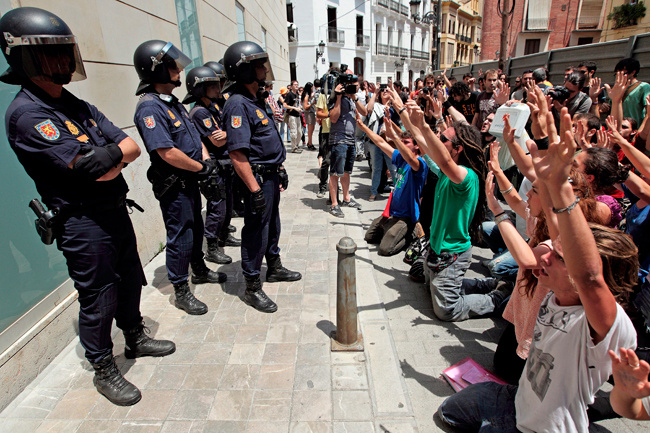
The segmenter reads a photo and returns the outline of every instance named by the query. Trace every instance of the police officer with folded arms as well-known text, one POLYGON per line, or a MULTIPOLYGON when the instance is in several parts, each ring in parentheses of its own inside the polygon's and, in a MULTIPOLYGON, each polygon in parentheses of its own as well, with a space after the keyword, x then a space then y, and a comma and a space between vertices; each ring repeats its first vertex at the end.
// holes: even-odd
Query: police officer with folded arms
POLYGON ((226 274, 209 270, 205 263, 202 246, 204 228, 201 213, 202 208, 198 181, 208 179, 216 167, 206 149, 184 106, 171 92, 181 85, 180 72, 192 61, 170 42, 151 40, 141 44, 134 53, 134 65, 141 81, 135 95, 142 95, 137 103, 134 121, 150 156, 151 166, 147 172, 154 194, 159 201, 167 233, 166 262, 168 277, 174 288, 176 307, 194 315, 206 314, 209 308, 194 296, 188 284, 190 264, 192 268, 192 284, 226 282, 226 274))
POLYGON ((207 253, 204 259, 219 264, 228 264, 232 262, 232 258, 224 253, 223 246, 241 246, 241 241, 235 238, 230 233, 228 228, 231 220, 233 203, 232 190, 233 168, 226 148, 226 134, 222 126, 220 109, 217 104, 221 96, 221 78, 225 79, 225 72, 222 65, 214 62, 220 73, 209 67, 203 66, 194 68, 187 73, 186 78, 187 96, 183 99, 184 104, 196 103, 190 112, 190 118, 201 135, 201 139, 216 167, 209 179, 200 182, 200 188, 207 201, 204 233, 207 241, 207 253))
POLYGON ((282 165, 286 157, 286 152, 274 122, 266 113, 263 93, 265 82, 274 80, 268 54, 257 44, 247 41, 241 41, 229 46, 224 55, 224 65, 228 79, 235 84, 230 88, 231 94, 224 107, 223 118, 226 129, 228 151, 236 172, 245 186, 243 190, 245 208, 241 250, 242 268, 246 283, 244 302, 260 311, 271 313, 277 311, 277 305, 263 292, 260 274, 262 260, 266 257, 267 267, 266 282, 299 281, 302 274, 283 268, 278 245, 281 229, 279 210, 280 188, 286 189, 288 185, 288 176, 282 165))
MULTIPOLYGON (((115 362, 112 351, 111 329, 113 318, 125 337, 125 354, 127 358, 168 355, 175 351, 174 342, 152 339, 147 336, 140 311, 141 288, 146 281, 138 254, 135 234, 126 206, 128 188, 121 171, 141 154, 138 145, 119 128, 114 125, 94 106, 79 99, 63 88, 65 84, 87 78, 75 38, 67 24, 57 16, 42 9, 26 7, 10 10, 0 20, 0 45, 10 67, 0 78, 4 83, 20 85, 21 89, 7 110, 5 120, 9 143, 29 176, 33 179, 44 204, 50 208, 41 214, 48 221, 38 221, 41 238, 49 244, 54 240, 66 259, 70 276, 79 295, 79 335, 86 357, 95 370, 94 383, 98 391, 115 404, 124 406, 136 404, 141 398, 141 392, 123 377, 115 362)), ((35 208, 45 211, 39 204, 35 208)))

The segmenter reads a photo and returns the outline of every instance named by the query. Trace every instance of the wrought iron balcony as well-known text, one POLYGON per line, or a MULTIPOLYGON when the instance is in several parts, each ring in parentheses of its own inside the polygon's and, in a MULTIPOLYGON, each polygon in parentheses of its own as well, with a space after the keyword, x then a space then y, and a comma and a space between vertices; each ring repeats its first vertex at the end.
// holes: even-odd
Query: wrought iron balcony
POLYGON ((328 28, 328 42, 333 43, 340 44, 344 44, 345 42, 345 35, 344 30, 340 30, 336 28, 328 28))
POLYGON ((370 36, 365 35, 361 34, 356 34, 357 38, 356 47, 359 48, 370 48, 370 36))
POLYGON ((388 55, 389 52, 388 45, 386 44, 377 43, 376 45, 377 51, 377 55, 388 55))

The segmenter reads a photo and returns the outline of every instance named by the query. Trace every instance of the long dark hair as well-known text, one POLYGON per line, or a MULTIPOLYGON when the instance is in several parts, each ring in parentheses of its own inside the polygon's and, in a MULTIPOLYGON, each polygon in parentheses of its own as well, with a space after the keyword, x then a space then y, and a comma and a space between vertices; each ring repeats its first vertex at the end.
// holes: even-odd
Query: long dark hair
POLYGON ((478 201, 474 215, 469 227, 469 234, 473 244, 481 243, 482 237, 481 223, 485 220, 485 205, 486 201, 485 188, 485 179, 487 175, 487 164, 484 152, 481 146, 481 136, 479 131, 474 127, 466 123, 455 122, 453 126, 456 136, 456 140, 453 140, 452 145, 455 148, 462 144, 463 150, 459 154, 458 164, 472 170, 477 174, 479 182, 479 194, 478 201))
POLYGON ((308 100, 310 99, 312 95, 313 85, 311 82, 307 82, 305 85, 304 90, 303 88, 302 99, 304 102, 305 98, 309 98, 308 100))

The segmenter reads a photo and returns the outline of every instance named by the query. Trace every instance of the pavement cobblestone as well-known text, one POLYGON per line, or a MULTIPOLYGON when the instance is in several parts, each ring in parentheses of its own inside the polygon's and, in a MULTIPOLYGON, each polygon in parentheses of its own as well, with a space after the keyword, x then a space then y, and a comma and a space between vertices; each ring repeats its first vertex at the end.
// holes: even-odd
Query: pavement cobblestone
MULTIPOLYGON (((211 310, 204 316, 189 316, 173 307, 172 288, 165 275, 164 255, 158 255, 144 268, 150 285, 143 289, 141 310, 154 337, 174 340, 178 351, 164 358, 125 359, 123 335, 115 329, 115 353, 124 376, 142 390, 143 398, 135 407, 115 407, 96 392, 92 383, 93 371, 76 339, 0 415, 0 432, 32 432, 271 433, 406 433, 448 431, 433 415, 440 403, 454 391, 439 375, 445 368, 470 355, 489 369, 503 323, 501 319, 485 318, 458 323, 443 323, 434 318, 429 291, 408 279, 408 266, 402 262, 403 254, 385 258, 363 240, 364 230, 386 205, 386 198, 369 203, 370 170, 365 162, 356 163, 350 189, 363 210, 345 209, 345 219, 328 215, 324 199, 317 199, 317 153, 306 151, 300 154, 288 153, 286 164, 291 183, 281 200, 282 235, 281 242, 283 265, 304 275, 298 282, 264 284, 265 291, 280 307, 275 314, 262 314, 245 305, 239 298, 245 288, 240 269, 240 255, 237 248, 225 248, 235 262, 217 268, 229 275, 227 284, 194 286, 195 293, 211 310), (335 329, 337 253, 335 246, 342 236, 350 236, 357 244, 356 271, 360 329, 364 336, 365 352, 330 352, 330 332, 335 329)), ((610 418, 591 426, 594 432, 650 432, 650 424, 610 418)), ((480 276, 486 271, 477 263, 487 257, 487 251, 474 248, 475 263, 467 276, 480 276)), ((232 221, 241 230, 242 219, 232 221)))

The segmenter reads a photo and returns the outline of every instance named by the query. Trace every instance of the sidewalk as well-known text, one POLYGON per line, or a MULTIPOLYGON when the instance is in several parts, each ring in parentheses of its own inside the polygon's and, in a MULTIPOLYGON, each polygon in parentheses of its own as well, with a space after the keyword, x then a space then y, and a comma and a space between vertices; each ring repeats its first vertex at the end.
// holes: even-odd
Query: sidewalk
MULTIPOLYGON (((218 268, 228 274, 228 282, 222 285, 201 285, 196 288, 197 297, 208 304, 210 311, 204 316, 190 316, 172 306, 172 287, 166 277, 163 253, 145 267, 149 285, 143 289, 141 309, 152 336, 174 340, 178 350, 168 357, 125 360, 122 332, 115 332, 115 354, 124 376, 142 390, 143 398, 137 405, 125 408, 112 405, 94 389, 92 368, 84 358, 78 339, 72 342, 0 416, 0 432, 55 432, 276 433, 404 433, 446 431, 433 415, 440 403, 454 391, 440 376, 442 370, 470 355, 488 369, 504 322, 496 319, 476 319, 458 323, 443 323, 434 318, 429 291, 408 279, 408 266, 402 262, 403 254, 391 257, 378 257, 375 246, 368 246, 363 239, 365 229, 386 205, 386 198, 368 203, 370 172, 366 162, 356 163, 351 183, 352 194, 364 206, 361 211, 344 208, 345 218, 339 220, 326 212, 325 199, 317 199, 317 152, 305 151, 299 155, 288 152, 286 166, 291 182, 281 201, 282 235, 280 244, 284 266, 304 274, 301 282, 264 284, 265 291, 280 306, 275 314, 258 313, 238 299, 244 288, 238 248, 226 248, 235 262, 218 268), (337 254, 336 243, 346 235, 357 243, 356 277, 360 327, 363 334, 365 351, 356 353, 330 353, 329 333, 335 328, 337 254)), ((592 432, 650 432, 650 424, 617 419, 598 422, 592 432)), ((481 276, 486 270, 479 264, 490 252, 474 248, 475 262, 467 276, 481 276)), ((233 219, 239 233, 244 220, 233 219)))

